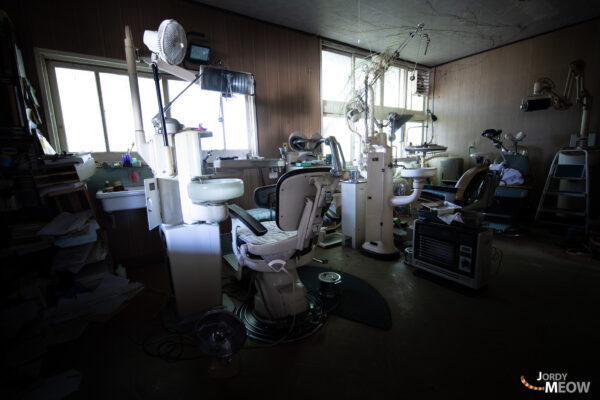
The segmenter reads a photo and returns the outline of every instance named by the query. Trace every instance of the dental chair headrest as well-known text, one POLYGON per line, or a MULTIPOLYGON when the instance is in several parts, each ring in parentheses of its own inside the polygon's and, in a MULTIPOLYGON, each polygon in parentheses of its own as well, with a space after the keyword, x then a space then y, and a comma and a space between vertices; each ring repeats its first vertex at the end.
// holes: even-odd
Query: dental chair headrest
POLYGON ((319 176, 329 179, 337 184, 337 178, 331 177, 329 167, 306 168, 289 171, 281 176, 277 182, 276 197, 276 222, 279 228, 285 231, 290 231, 297 230, 304 210, 306 197, 314 199, 317 193, 317 188, 310 182, 310 178, 319 176))

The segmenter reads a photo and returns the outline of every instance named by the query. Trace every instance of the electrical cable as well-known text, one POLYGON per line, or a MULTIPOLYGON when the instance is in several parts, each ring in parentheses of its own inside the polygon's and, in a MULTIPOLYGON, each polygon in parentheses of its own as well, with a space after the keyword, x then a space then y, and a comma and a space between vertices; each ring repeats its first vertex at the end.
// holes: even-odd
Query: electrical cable
POLYGON ((187 361, 205 358, 203 355, 191 356, 184 356, 186 347, 197 349, 197 343, 196 339, 183 333, 167 329, 166 329, 168 333, 159 337, 154 340, 150 340, 156 336, 156 331, 150 334, 140 343, 145 354, 151 357, 164 359, 170 361, 187 361))

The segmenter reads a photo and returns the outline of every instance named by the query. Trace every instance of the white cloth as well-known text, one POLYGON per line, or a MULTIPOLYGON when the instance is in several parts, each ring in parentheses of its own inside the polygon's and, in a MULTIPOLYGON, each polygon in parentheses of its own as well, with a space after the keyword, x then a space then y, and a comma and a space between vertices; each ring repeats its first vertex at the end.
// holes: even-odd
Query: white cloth
POLYGON ((502 176, 500 183, 501 186, 513 186, 522 185, 524 182, 523 174, 519 171, 515 169, 511 168, 504 168, 502 176))

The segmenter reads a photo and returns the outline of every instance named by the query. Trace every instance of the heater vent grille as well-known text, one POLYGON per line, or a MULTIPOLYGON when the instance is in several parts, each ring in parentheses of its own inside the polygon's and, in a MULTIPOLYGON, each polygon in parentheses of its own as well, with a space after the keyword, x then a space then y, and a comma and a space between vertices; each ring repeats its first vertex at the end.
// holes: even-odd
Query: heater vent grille
POLYGON ((455 246, 451 243, 442 241, 426 236, 421 235, 419 238, 419 243, 417 257, 448 268, 452 268, 456 259, 456 253, 455 246))

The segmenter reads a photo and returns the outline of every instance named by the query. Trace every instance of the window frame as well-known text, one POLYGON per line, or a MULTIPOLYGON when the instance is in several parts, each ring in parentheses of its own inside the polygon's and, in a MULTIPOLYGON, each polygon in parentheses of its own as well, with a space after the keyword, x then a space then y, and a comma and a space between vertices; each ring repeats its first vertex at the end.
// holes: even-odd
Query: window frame
MULTIPOLYGON (((408 122, 420 122, 422 125, 422 140, 425 140, 427 121, 427 107, 429 96, 425 95, 421 96, 423 101, 422 110, 414 110, 408 107, 412 106, 413 94, 409 89, 410 83, 409 77, 411 71, 415 69, 415 65, 399 60, 394 60, 391 65, 405 70, 405 74, 400 74, 400 79, 404 79, 401 86, 404 88, 404 107, 393 107, 385 106, 385 76, 380 78, 379 105, 375 105, 375 118, 379 121, 385 120, 388 113, 392 112, 396 112, 400 114, 409 113, 414 115, 408 122)), ((352 85, 350 93, 354 93, 356 88, 356 62, 359 58, 363 60, 369 58, 371 53, 353 47, 327 41, 321 39, 320 54, 320 72, 323 77, 323 66, 322 57, 323 51, 334 53, 350 57, 352 66, 350 80, 352 85)), ((320 91, 321 119, 321 132, 323 128, 324 117, 340 117, 345 119, 345 108, 346 102, 342 101, 327 100, 323 98, 323 84, 321 83, 320 91)), ((355 140, 350 140, 351 154, 345 157, 350 161, 355 155, 355 140)), ((416 73, 430 73, 430 69, 421 66, 417 66, 416 73)), ((403 126, 401 131, 406 141, 399 147, 404 148, 408 136, 405 132, 405 126, 403 126)))
MULTIPOLYGON (((72 68, 94 72, 102 122, 102 126, 107 152, 91 152, 93 158, 98 161, 116 162, 121 160, 122 151, 110 151, 106 126, 105 116, 99 73, 108 73, 128 76, 127 65, 124 60, 120 60, 38 48, 34 48, 34 54, 43 100, 47 131, 50 143, 58 153, 68 148, 66 138, 55 70, 56 67, 72 68)), ((249 149, 237 150, 218 149, 212 150, 213 157, 222 156, 244 156, 248 153, 257 156, 258 142, 256 112, 256 106, 254 96, 245 96, 249 149)), ((182 79, 166 72, 159 72, 159 77, 161 81, 162 99, 164 105, 168 104, 170 96, 168 86, 168 80, 184 81, 182 79)), ((152 69, 144 64, 136 63, 137 77, 153 78, 152 69)), ((139 154, 133 150, 132 155, 140 159, 139 154)), ((165 116, 170 117, 170 109, 165 116)), ((150 132, 145 132, 147 138, 150 132)))

